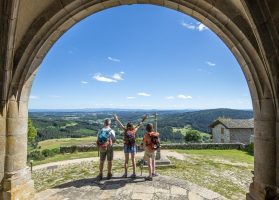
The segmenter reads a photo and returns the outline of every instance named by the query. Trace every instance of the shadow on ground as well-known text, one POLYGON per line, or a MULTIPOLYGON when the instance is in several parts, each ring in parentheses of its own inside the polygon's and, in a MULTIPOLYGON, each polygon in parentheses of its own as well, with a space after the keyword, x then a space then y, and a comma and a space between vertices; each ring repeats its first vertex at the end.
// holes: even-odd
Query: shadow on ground
POLYGON ((99 181, 95 178, 84 179, 73 181, 59 185, 53 188, 59 189, 68 188, 72 187, 79 188, 86 186, 97 186, 101 189, 99 190, 115 190, 120 188, 125 187, 126 184, 136 183, 145 182, 144 177, 131 178, 113 177, 110 180, 104 179, 100 181, 99 181))

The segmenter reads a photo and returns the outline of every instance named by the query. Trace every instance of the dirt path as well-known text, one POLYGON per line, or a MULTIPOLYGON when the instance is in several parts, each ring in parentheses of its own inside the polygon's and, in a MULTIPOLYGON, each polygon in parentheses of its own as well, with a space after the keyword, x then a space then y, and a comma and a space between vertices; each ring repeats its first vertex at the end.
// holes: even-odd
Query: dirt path
MULTIPOLYGON (((33 171, 44 169, 53 169, 64 165, 75 164, 85 162, 91 162, 89 161, 97 162, 99 161, 99 157, 89 157, 91 158, 87 158, 68 160, 55 162, 39 165, 33 167, 33 171)), ((174 151, 168 150, 161 150, 161 154, 163 154, 167 156, 168 157, 173 157, 176 159, 181 160, 185 160, 185 159, 184 155, 174 151)), ((114 159, 121 160, 125 159, 124 158, 124 155, 122 151, 115 151, 114 154, 114 159)), ((138 159, 143 158, 144 152, 140 152, 136 154, 136 159, 138 159)))

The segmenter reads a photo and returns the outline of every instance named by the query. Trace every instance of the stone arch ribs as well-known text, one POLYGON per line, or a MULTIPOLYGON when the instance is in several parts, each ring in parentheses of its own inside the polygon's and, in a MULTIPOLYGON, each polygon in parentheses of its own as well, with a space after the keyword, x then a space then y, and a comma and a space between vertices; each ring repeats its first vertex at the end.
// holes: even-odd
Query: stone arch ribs
POLYGON ((206 25, 222 38, 225 43, 235 55, 241 65, 247 80, 253 99, 263 95, 263 90, 262 85, 269 85, 268 78, 263 76, 267 73, 261 70, 262 62, 257 52, 257 46, 256 41, 251 32, 252 32, 248 23, 240 14, 239 10, 234 6, 228 2, 228 5, 221 1, 192 0, 186 1, 178 1, 174 0, 170 1, 160 0, 108 0, 104 1, 66 0, 54 1, 33 23, 28 30, 15 54, 13 74, 13 82, 19 84, 21 89, 25 82, 38 67, 47 52, 56 40, 66 31, 77 22, 89 15, 108 8, 123 5, 139 3, 144 3, 153 4, 170 8, 189 15, 197 19, 206 25), (247 37, 244 33, 248 35, 247 37))
MULTIPOLYGON (((28 199, 32 192, 33 184, 26 170, 26 149, 24 145, 27 132, 26 128, 28 113, 28 99, 34 77, 39 66, 48 51, 60 36, 76 23, 91 14, 116 6, 135 4, 152 4, 170 8, 189 15, 200 21, 214 31, 224 42, 236 57, 244 73, 251 93, 254 110, 255 124, 255 181, 251 185, 248 199, 265 199, 265 186, 279 187, 279 160, 278 156, 279 146, 279 131, 278 92, 279 67, 278 54, 278 34, 274 32, 274 26, 271 20, 267 20, 270 16, 268 6, 279 0, 145 0, 47 0, 41 2, 42 6, 36 4, 41 9, 37 14, 29 13, 31 17, 27 24, 23 25, 14 21, 4 20, 6 27, 0 34, 6 36, 1 42, 1 55, 5 54, 5 69, 0 61, 0 73, 4 69, 8 72, 5 76, 0 74, 0 85, 5 96, 3 103, 7 111, 7 118, 0 116, 0 129, 3 124, 5 129, 3 133, 6 146, 4 151, 5 159, 4 181, 7 188, 0 188, 0 200, 5 194, 8 199, 28 199), (24 151, 20 152, 12 144, 18 141, 24 151), (17 26, 23 27, 23 31, 16 30, 17 26), (19 40, 15 42, 14 37, 15 33, 19 40), (29 191, 23 195, 21 191, 29 191)), ((23 6, 37 2, 37 0, 0 0, 0 6, 10 5, 10 9, 15 7, 15 2, 19 3, 19 12, 24 11, 28 8, 23 6)), ((0 164, 3 159, 1 155, 1 143, 0 146, 0 164)), ((1 163, 0 165, 0 178, 1 176, 1 163)), ((4 21, 0 17, 0 22, 4 21)))
POLYGON ((278 81, 279 73, 278 67, 279 61, 279 15, 273 12, 273 13, 269 10, 279 11, 279 1, 273 0, 268 1, 264 0, 249 1, 241 0, 248 16, 249 21, 252 27, 253 32, 257 41, 259 48, 259 52, 263 59, 265 68, 271 83, 271 88, 272 96, 274 96, 277 101, 274 101, 275 110, 278 110, 279 106, 278 98, 279 90, 279 79, 278 81), (274 72, 277 76, 272 75, 274 72))

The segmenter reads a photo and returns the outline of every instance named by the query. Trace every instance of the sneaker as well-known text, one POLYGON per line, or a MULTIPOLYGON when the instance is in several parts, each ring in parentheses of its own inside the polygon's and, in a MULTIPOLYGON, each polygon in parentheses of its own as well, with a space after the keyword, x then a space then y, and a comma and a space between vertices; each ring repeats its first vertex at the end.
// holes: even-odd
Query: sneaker
POLYGON ((145 177, 145 181, 152 181, 154 179, 152 177, 148 176, 149 177, 145 177))
POLYGON ((108 180, 112 178, 112 173, 108 173, 107 176, 107 178, 108 180))
POLYGON ((136 178, 136 174, 134 173, 129 177, 132 178, 136 178))
POLYGON ((103 179, 103 175, 101 174, 99 174, 96 178, 97 181, 101 181, 103 179))
POLYGON ((122 178, 127 178, 127 174, 125 172, 122 176, 122 178))
POLYGON ((152 177, 160 176, 159 175, 159 173, 158 175, 155 171, 155 173, 152 173, 152 177))

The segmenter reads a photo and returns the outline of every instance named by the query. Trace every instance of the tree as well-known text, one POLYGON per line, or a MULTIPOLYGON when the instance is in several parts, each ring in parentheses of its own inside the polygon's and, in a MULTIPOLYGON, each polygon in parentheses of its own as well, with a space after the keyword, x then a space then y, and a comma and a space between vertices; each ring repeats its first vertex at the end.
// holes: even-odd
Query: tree
POLYGON ((189 129, 189 131, 188 129, 185 135, 185 141, 188 142, 197 142, 201 141, 202 137, 200 132, 196 130, 189 129))
POLYGON ((34 127, 31 119, 28 119, 28 142, 33 142, 35 139, 37 135, 37 131, 35 127, 34 127))

